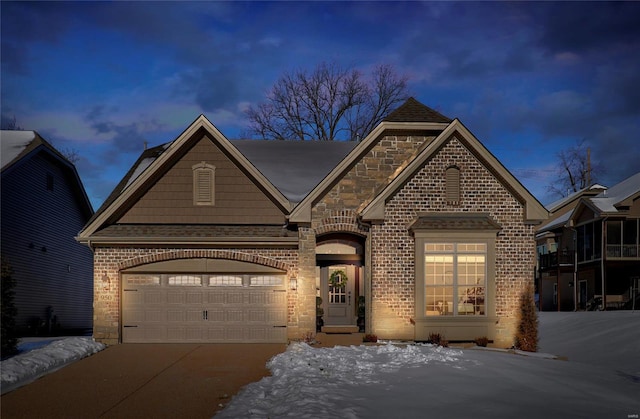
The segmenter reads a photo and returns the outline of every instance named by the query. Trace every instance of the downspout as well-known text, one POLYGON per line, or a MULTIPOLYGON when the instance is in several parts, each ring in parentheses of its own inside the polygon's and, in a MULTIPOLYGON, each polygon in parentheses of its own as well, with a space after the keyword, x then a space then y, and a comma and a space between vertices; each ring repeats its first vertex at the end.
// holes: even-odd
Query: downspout
POLYGON ((578 311, 577 298, 578 287, 577 278, 577 230, 571 226, 572 234, 574 253, 574 267, 573 272, 574 304, 574 312, 578 311))
POLYGON ((573 220, 570 220, 568 227, 572 231, 573 249, 574 254, 573 271, 574 295, 574 311, 577 311, 577 291, 578 285, 577 280, 578 274, 577 276, 578 270, 578 259, 577 236, 577 230, 574 226, 573 220))
POLYGON ((601 222, 602 235, 601 233, 602 240, 601 238, 601 261, 600 265, 601 269, 601 275, 602 297, 602 311, 606 310, 606 292, 605 285, 606 287, 605 273, 605 269, 606 245, 607 240, 606 235, 606 230, 605 226, 607 221, 607 216, 601 222))

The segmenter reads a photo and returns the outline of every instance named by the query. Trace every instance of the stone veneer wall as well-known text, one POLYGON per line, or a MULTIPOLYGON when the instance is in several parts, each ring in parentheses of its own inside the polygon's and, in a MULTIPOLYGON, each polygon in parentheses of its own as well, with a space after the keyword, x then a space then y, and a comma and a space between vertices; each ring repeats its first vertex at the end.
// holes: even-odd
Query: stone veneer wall
POLYGON ((414 327, 410 322, 415 314, 414 238, 407 229, 419 212, 478 212, 489 213, 503 228, 496 241, 496 286, 495 305, 497 318, 495 345, 511 347, 515 331, 519 296, 527 284, 532 282, 535 256, 534 226, 523 224, 523 205, 454 137, 388 202, 385 208, 386 222, 371 227, 372 263, 372 293, 373 307, 372 332, 382 338, 413 339, 414 327), (448 205, 445 198, 445 170, 453 163, 460 168, 460 180, 461 200, 458 206, 448 205))
MULTIPOLYGON (((288 278, 298 276, 298 254, 294 249, 196 249, 99 247, 94 250, 94 304, 93 335, 96 340, 109 345, 120 343, 120 293, 121 289, 120 280, 120 271, 138 265, 174 259, 197 258, 216 258, 229 259, 261 264, 285 270, 288 278)), ((288 325, 297 332, 297 293, 288 291, 288 325)))
MULTIPOLYGON (((355 233, 362 236, 369 236, 368 228, 358 223, 356 211, 363 203, 373 199, 378 192, 386 186, 397 170, 415 155, 422 144, 428 140, 432 140, 434 136, 414 135, 385 135, 341 178, 335 186, 313 206, 311 230, 314 235, 314 246, 307 249, 309 263, 313 263, 313 270, 315 276, 315 236, 323 234, 337 232, 355 233)), ((303 264, 301 260, 301 273, 303 264)))

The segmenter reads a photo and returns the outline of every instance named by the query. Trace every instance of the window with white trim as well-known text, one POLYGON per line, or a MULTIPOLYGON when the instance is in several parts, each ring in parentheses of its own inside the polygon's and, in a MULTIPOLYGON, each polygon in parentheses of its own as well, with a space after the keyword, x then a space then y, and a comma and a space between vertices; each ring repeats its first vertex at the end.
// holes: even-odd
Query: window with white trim
POLYGON ((192 165, 193 177, 193 205, 206 205, 211 206, 215 205, 215 166, 208 164, 203 161, 193 166, 192 165))
POLYGON ((424 279, 424 316, 482 316, 486 315, 485 297, 487 293, 487 244, 478 242, 425 242, 423 246, 424 279))

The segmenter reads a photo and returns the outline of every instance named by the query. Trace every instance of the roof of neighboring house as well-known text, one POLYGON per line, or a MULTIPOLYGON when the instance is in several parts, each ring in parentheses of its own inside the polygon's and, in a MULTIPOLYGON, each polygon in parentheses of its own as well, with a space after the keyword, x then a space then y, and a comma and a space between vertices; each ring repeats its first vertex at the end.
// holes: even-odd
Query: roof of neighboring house
POLYGON ((389 122, 424 122, 447 123, 453 122, 451 121, 453 120, 424 105, 412 97, 410 97, 406 102, 388 115, 382 120, 389 122))
POLYGON ((640 171, 630 177, 604 191, 596 196, 588 199, 601 213, 617 213, 620 207, 627 207, 631 205, 631 201, 640 197, 640 171))
POLYGON ((565 206, 573 201, 577 200, 587 193, 593 193, 594 195, 598 193, 597 191, 606 190, 607 187, 599 184, 595 184, 588 187, 581 189, 545 206, 552 213, 557 211, 561 208, 565 206))
POLYGON ((0 130, 0 150, 1 170, 3 174, 8 172, 30 156, 40 152, 44 152, 55 158, 62 166, 66 168, 74 181, 72 187, 77 188, 78 192, 81 196, 88 216, 93 215, 93 209, 74 164, 35 131, 7 130, 0 130))

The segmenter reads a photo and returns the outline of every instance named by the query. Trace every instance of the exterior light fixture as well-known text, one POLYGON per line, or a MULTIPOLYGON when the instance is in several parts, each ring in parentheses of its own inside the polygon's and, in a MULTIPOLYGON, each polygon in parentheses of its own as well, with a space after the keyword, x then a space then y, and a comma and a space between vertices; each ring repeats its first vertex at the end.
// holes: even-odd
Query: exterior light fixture
POLYGON ((289 279, 289 286, 291 290, 297 290, 297 278, 293 277, 289 279))

